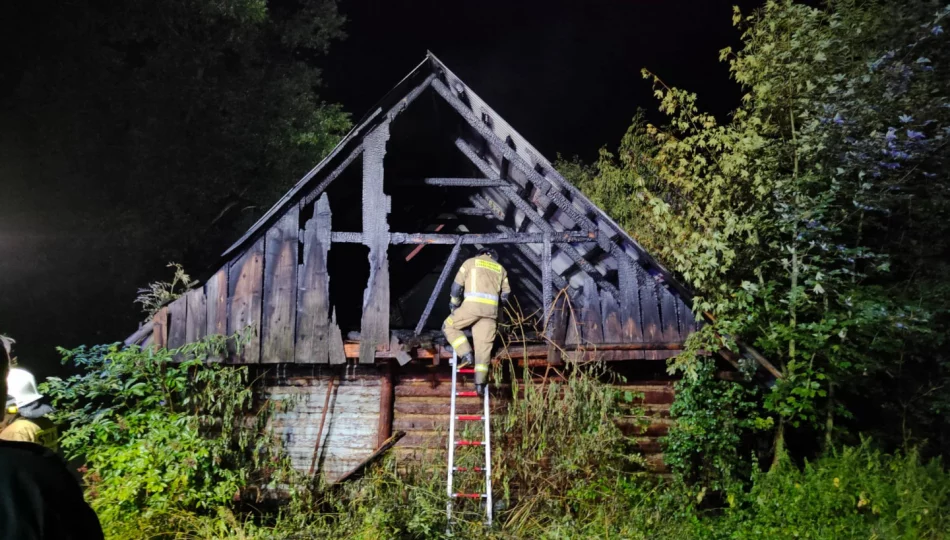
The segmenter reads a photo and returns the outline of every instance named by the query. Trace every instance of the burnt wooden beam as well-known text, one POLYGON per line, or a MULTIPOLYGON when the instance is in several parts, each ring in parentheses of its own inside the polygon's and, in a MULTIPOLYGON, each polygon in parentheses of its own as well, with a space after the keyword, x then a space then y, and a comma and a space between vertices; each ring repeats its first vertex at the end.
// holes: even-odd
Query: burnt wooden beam
POLYGON ((317 185, 303 196, 300 202, 300 206, 305 206, 311 203, 323 194, 332 182, 342 174, 363 151, 363 145, 359 145, 351 151, 344 160, 317 185))
POLYGON ((496 187, 500 187, 508 185, 508 181, 486 178, 426 178, 424 181, 425 184, 433 186, 452 187, 477 187, 481 188, 496 187))
MULTIPOLYGON (((553 272, 552 263, 552 244, 550 234, 545 234, 543 240, 541 256, 542 257, 541 266, 542 277, 543 311, 543 316, 546 321, 549 318, 552 305, 553 295, 553 281, 552 276, 553 272)), ((545 330, 548 335, 550 330, 545 330)))
POLYGON ((295 357, 297 363, 320 363, 325 364, 329 362, 330 340, 329 318, 330 314, 329 295, 329 276, 326 265, 328 253, 332 215, 327 194, 323 193, 316 202, 314 216, 304 224, 303 239, 303 260, 298 270, 297 283, 298 290, 295 357))
POLYGON ((458 208, 452 212, 458 215, 466 215, 487 217, 492 216, 491 211, 480 208, 475 208, 464 207, 458 208))
MULTIPOLYGON (((533 205, 523 199, 512 186, 499 188, 500 193, 525 215, 525 217, 545 232, 555 232, 554 228, 533 205)), ((571 246, 558 246, 563 252, 583 271, 592 277, 605 289, 618 296, 620 291, 600 272, 575 249, 571 246)), ((477 155, 473 149, 462 139, 456 139, 456 146, 485 176, 492 176, 496 174, 489 163, 477 155)), ((595 229, 588 229, 593 236, 598 239, 598 245, 602 244, 595 229)))
POLYGON ((430 295, 423 313, 414 330, 415 335, 419 335, 423 329, 448 276, 451 272, 460 253, 462 244, 459 236, 448 258, 443 267, 437 282, 430 295))
POLYGON ((454 109, 458 112, 469 125, 473 128, 506 159, 526 176, 529 181, 536 185, 540 192, 545 195, 576 223, 587 230, 598 230, 598 226, 560 192, 560 185, 540 174, 518 154, 515 150, 511 148, 494 133, 492 129, 488 126, 440 81, 437 79, 432 82, 433 89, 454 109))
MULTIPOLYGON (((363 309, 361 323, 361 339, 368 345, 374 348, 376 344, 389 344, 390 286, 388 257, 389 227, 387 218, 391 210, 391 198, 384 193, 384 161, 386 150, 386 144, 390 135, 388 123, 383 123, 365 137, 363 157, 362 208, 363 229, 360 238, 361 242, 369 248, 370 273, 363 299, 363 309)), ((360 363, 374 363, 373 350, 368 348, 360 357, 360 363)))
POLYGON ((335 149, 297 182, 294 187, 279 200, 237 241, 224 252, 223 256, 229 256, 243 244, 259 234, 260 229, 271 224, 275 217, 279 214, 294 200, 305 205, 315 200, 362 151, 364 145, 357 145, 342 164, 337 167, 316 186, 305 191, 306 185, 322 172, 323 168, 338 157, 338 153, 348 146, 350 142, 361 136, 363 130, 378 122, 389 123, 430 86, 435 77, 433 72, 383 115, 382 120, 378 120, 383 113, 382 108, 377 108, 363 120, 361 124, 352 130, 335 149))
MULTIPOLYGON (((542 262, 537 253, 525 245, 521 244, 515 244, 517 248, 522 254, 533 266, 533 268, 542 268, 542 262)), ((504 214, 501 214, 499 210, 494 209, 487 199, 480 196, 476 196, 471 199, 476 205, 491 209, 496 216, 500 221, 504 221, 504 214)), ((561 290, 565 289, 574 292, 567 281, 563 276, 552 272, 552 277, 556 286, 561 290)), ((512 228, 500 223, 496 225, 496 229, 506 234, 526 234, 524 233, 516 233, 512 228)), ((543 283, 541 276, 538 276, 538 280, 543 283)), ((528 269, 528 264, 524 266, 528 269)))
MULTIPOLYGON (((308 193, 302 200, 303 205, 309 204, 323 193, 326 189, 352 162, 365 149, 367 136, 363 144, 352 151, 350 155, 329 175, 317 186, 308 193)), ((388 125, 397 115, 403 111, 427 88, 435 78, 435 74, 431 74, 412 90, 400 101, 386 112, 384 124, 388 125)), ((381 111, 377 110, 375 114, 378 115, 381 111)))
MULTIPOLYGON (((460 234, 416 233, 388 233, 388 243, 393 245, 416 244, 452 245, 459 241, 464 245, 483 244, 540 244, 544 242, 544 233, 526 233, 502 232, 500 233, 460 234)), ((551 234, 551 242, 555 244, 568 244, 594 241, 589 233, 568 231, 570 232, 558 232, 551 234)), ((365 234, 357 232, 331 232, 331 241, 337 243, 366 243, 365 234)))
MULTIPOLYGON (((684 348, 683 343, 675 342, 633 343, 588 343, 564 346, 564 352, 585 351, 589 353, 617 353, 649 351, 678 351, 684 348)), ((520 359, 525 357, 546 359, 548 354, 548 344, 529 344, 522 346, 512 347, 506 350, 497 351, 493 359, 495 361, 506 358, 520 359)), ((430 348, 419 347, 409 349, 408 353, 413 359, 420 360, 440 359, 444 360, 452 358, 452 351, 447 348, 430 348)), ((364 349, 359 342, 348 342, 343 345, 343 352, 346 358, 359 358, 364 349)), ((373 351, 374 359, 383 360, 394 359, 404 351, 387 350, 377 346, 373 351)), ((605 356, 605 360, 642 359, 642 356, 634 357, 618 354, 616 358, 605 356)))

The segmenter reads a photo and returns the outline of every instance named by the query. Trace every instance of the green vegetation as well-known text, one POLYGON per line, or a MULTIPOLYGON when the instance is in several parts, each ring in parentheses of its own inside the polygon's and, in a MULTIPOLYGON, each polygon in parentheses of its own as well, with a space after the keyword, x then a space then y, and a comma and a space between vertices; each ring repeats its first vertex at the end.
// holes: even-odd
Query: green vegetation
MULTIPOLYGON (((404 473, 387 460, 360 479, 337 487, 316 486, 291 468, 265 426, 271 407, 251 401, 254 382, 248 380, 246 369, 205 362, 222 344, 219 338, 173 351, 155 351, 113 346, 63 351, 65 358, 83 371, 67 380, 52 379, 45 388, 72 427, 64 433, 62 444, 68 455, 85 457, 87 493, 110 538, 440 538, 445 531, 444 462, 425 463, 404 473), (284 498, 278 510, 267 498, 276 494, 284 498), (178 354, 191 359, 178 363, 171 360, 178 354), (255 422, 246 421, 247 414, 257 414, 255 422)), ((604 368, 595 364, 568 371, 556 385, 529 384, 505 415, 496 418, 497 527, 487 531, 478 520, 478 512, 462 512, 454 530, 461 537, 512 538, 677 538, 700 537, 759 538, 763 535, 821 538, 941 538, 950 528, 950 474, 936 462, 923 465, 915 452, 888 457, 866 444, 834 451, 801 469, 785 458, 769 473, 752 473, 748 487, 732 483, 721 506, 710 506, 705 487, 678 478, 663 480, 641 471, 638 458, 612 421, 620 414, 637 414, 632 397, 603 382, 604 368)))
MULTIPOLYGON (((741 105, 724 124, 700 109, 697 95, 665 85, 658 75, 645 71, 668 120, 655 126, 639 114, 615 154, 604 150, 596 164, 564 163, 562 169, 696 291, 694 306, 715 320, 690 340, 688 353, 677 357, 669 368, 686 376, 679 387, 677 416, 688 420, 672 438, 669 457, 679 471, 694 476, 693 463, 706 463, 698 477, 711 489, 722 489, 736 477, 734 465, 723 466, 716 444, 735 460, 734 441, 688 440, 707 431, 694 421, 730 423, 745 431, 772 423, 772 455, 776 461, 789 437, 795 438, 799 456, 813 455, 838 443, 857 444, 862 431, 889 450, 917 443, 927 455, 947 454, 949 362, 944 352, 950 302, 950 232, 947 221, 950 124, 950 74, 946 57, 950 8, 943 2, 916 0, 902 3, 833 1, 821 9, 786 1, 771 1, 747 18, 736 11, 734 21, 743 31, 743 47, 720 53, 744 93, 741 105), (714 391, 704 381, 702 350, 737 349, 740 341, 753 345, 780 370, 782 377, 747 408, 741 395, 730 396, 733 420, 722 419, 721 400, 704 397, 714 391)), ((738 457, 748 460, 753 454, 747 446, 738 457)))

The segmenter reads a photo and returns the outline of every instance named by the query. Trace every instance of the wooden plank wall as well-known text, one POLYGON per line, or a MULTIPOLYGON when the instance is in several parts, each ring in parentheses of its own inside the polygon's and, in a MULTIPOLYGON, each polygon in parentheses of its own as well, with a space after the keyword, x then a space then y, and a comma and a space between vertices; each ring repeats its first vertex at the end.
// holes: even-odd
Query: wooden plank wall
MULTIPOLYGON (((394 390, 393 431, 404 431, 408 434, 393 448, 397 458, 405 463, 443 464, 447 439, 450 390, 450 373, 410 373, 399 373, 394 390)), ((652 470, 662 472, 664 468, 660 438, 666 435, 670 425, 669 408, 674 396, 672 383, 668 381, 638 381, 616 386, 619 391, 629 391, 641 397, 632 404, 643 409, 644 416, 625 415, 617 424, 626 435, 635 437, 638 449, 643 452, 652 470)), ((510 402, 511 385, 492 386, 493 390, 491 403, 493 415, 504 414, 510 402)), ((482 405, 480 398, 457 398, 457 414, 480 414, 482 405)), ((494 441, 494 451, 504 451, 500 441, 494 441)), ((464 389, 472 389, 471 380, 464 389)), ((519 383, 519 389, 523 393, 523 383, 519 383)))
POLYGON ((351 470, 376 449, 380 407, 381 380, 376 366, 354 366, 332 369, 327 366, 312 365, 304 371, 297 365, 288 374, 282 370, 271 370, 265 379, 264 397, 277 401, 288 401, 293 405, 287 410, 275 413, 268 425, 282 440, 294 467, 307 475, 317 449, 316 468, 330 483, 351 470), (322 433, 318 433, 331 375, 334 380, 322 433), (319 449, 315 448, 319 437, 319 449))

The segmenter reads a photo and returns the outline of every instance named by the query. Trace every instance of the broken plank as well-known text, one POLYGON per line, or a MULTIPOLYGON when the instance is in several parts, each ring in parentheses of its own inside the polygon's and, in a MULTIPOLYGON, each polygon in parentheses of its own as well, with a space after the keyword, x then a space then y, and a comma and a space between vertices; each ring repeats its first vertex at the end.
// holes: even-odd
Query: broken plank
POLYGON ((297 286, 297 266, 299 229, 298 208, 294 205, 268 231, 265 236, 264 275, 263 281, 261 333, 261 363, 293 362, 295 358, 294 351, 294 342, 296 322, 297 286))
POLYGON ((566 292, 561 292, 554 300, 551 306, 551 311, 547 319, 546 333, 549 337, 548 350, 548 360, 550 364, 555 365, 563 364, 562 353, 565 345, 565 341, 569 316, 568 312, 570 308, 566 292))
MULTIPOLYGON (((228 269, 226 267, 221 269, 208 280, 205 286, 206 306, 207 310, 206 321, 207 328, 206 335, 226 336, 228 321, 228 269)), ((212 355, 207 360, 214 362, 220 362, 224 360, 224 354, 212 355)))
POLYGON ((153 317, 152 322, 153 328, 152 343, 156 349, 166 348, 168 339, 168 309, 166 305, 158 310, 153 317))
POLYGON ((255 364, 260 362, 260 332, 262 309, 263 270, 264 256, 264 239, 262 238, 253 244, 238 258, 230 265, 228 282, 229 294, 229 312, 227 333, 230 338, 228 347, 230 361, 234 363, 255 364))
POLYGON ((662 321, 662 339, 666 341, 674 341, 680 339, 679 323, 676 303, 677 299, 664 287, 658 285, 657 289, 661 297, 660 309, 660 313, 662 321))
POLYGON ((641 322, 642 318, 641 311, 640 289, 641 285, 639 269, 634 262, 628 259, 625 255, 618 259, 618 276, 620 296, 620 313, 624 342, 636 342, 653 341, 644 337, 641 322))
POLYGON ((297 338, 295 346, 295 358, 298 363, 329 363, 329 333, 329 277, 326 264, 328 251, 330 247, 329 239, 332 216, 327 195, 323 193, 316 203, 314 218, 307 221, 304 232, 304 252, 303 263, 300 267, 298 278, 297 323, 297 338))
MULTIPOLYGON (((347 356, 344 349, 344 344, 342 338, 342 334, 337 322, 335 308, 333 308, 331 320, 329 327, 329 363, 332 365, 341 364, 345 364, 347 356)), ((356 357, 359 357, 358 352, 356 357)))
POLYGON ((383 192, 384 162, 386 150, 386 143, 390 136, 388 123, 383 123, 364 138, 362 196, 363 220, 362 241, 369 249, 370 274, 364 294, 360 333, 362 342, 366 346, 360 357, 360 363, 371 364, 375 362, 374 351, 376 345, 384 343, 388 346, 390 337, 389 321, 390 313, 390 286, 388 256, 389 228, 387 218, 391 208, 391 199, 383 192))
POLYGON ((170 349, 176 349, 186 344, 186 322, 187 302, 186 298, 183 294, 168 305, 168 327, 169 325, 167 347, 170 349))
POLYGON ((582 304, 580 309, 581 329, 581 334, 584 342, 596 344, 605 342, 603 331, 603 320, 601 306, 601 300, 594 280, 589 276, 584 277, 582 304))
POLYGON ((207 309, 205 292, 203 288, 190 290, 185 296, 187 306, 185 343, 194 343, 201 340, 206 336, 207 328, 207 309))

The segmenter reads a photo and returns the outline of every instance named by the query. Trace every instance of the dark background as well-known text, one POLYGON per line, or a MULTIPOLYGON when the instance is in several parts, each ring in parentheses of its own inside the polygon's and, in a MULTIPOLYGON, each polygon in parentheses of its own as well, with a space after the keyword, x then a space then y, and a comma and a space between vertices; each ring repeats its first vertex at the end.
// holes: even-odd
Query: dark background
MULTIPOLYGON (((738 102, 739 90, 728 78, 728 66, 718 61, 719 49, 738 44, 739 33, 731 24, 733 0, 552 2, 548 1, 512 1, 450 2, 435 0, 405 2, 344 0, 339 7, 347 17, 345 41, 335 43, 327 56, 315 60, 323 70, 322 99, 339 103, 357 119, 423 58, 427 49, 433 52, 551 161, 559 154, 595 160, 599 148, 616 146, 638 108, 647 109, 649 119, 660 121, 650 83, 641 77, 640 68, 649 68, 669 84, 699 93, 700 105, 723 119, 738 102)), ((15 166, 19 154, 46 151, 35 141, 23 140, 15 130, 0 125, 0 331, 18 340, 15 351, 22 365, 43 376, 59 372, 59 356, 53 348, 119 341, 135 330, 143 314, 133 302, 137 289, 152 280, 168 278, 165 252, 134 256, 149 261, 146 276, 129 269, 128 246, 92 249, 99 202, 107 200, 123 187, 105 183, 74 193, 40 173, 15 166)), ((7 19, 8 25, 27 36, 43 20, 18 21, 7 19)), ((0 91, 0 109, 15 110, 18 106, 12 94, 0 91)), ((193 273, 203 273, 215 259, 189 262, 193 273)), ((194 216, 194 234, 200 234, 208 216, 194 216)), ((133 205, 122 209, 134 219, 149 220, 151 215, 136 215, 133 205)), ((0 83, 8 66, 0 49, 0 83)), ((737 2, 746 13, 760 2, 737 2)), ((272 201, 259 201, 264 210, 272 201)), ((147 190, 133 196, 149 197, 147 190)))

